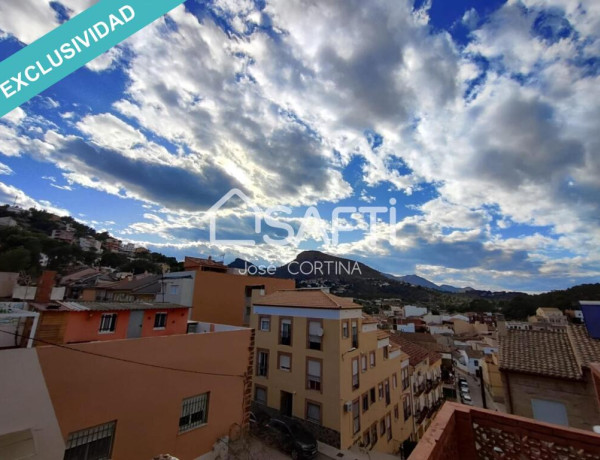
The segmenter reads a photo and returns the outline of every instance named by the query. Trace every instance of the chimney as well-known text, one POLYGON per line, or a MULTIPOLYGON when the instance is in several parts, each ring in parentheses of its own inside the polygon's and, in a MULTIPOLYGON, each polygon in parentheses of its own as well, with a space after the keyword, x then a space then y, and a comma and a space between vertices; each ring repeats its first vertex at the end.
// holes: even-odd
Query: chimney
POLYGON ((38 303, 49 303, 53 287, 55 286, 55 280, 57 273, 56 271, 43 271, 38 283, 35 296, 34 301, 38 303))

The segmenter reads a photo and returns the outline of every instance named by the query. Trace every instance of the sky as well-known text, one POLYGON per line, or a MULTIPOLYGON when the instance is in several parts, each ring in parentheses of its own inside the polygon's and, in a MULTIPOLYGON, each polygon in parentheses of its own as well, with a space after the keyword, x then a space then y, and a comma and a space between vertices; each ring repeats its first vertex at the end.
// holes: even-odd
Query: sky
MULTIPOLYGON (((384 0, 364 1, 216 0, 208 2, 188 1, 0 120, 0 201, 65 214, 123 239, 181 259, 184 255, 224 257, 227 263, 237 257, 264 264, 289 262, 300 250, 315 249, 359 260, 387 274, 416 274, 438 283, 497 290, 546 291, 600 280, 600 3, 596 0, 384 0), (370 216, 360 212, 342 214, 346 228, 337 245, 327 240, 335 207, 387 206, 395 199, 396 222, 380 214, 375 228, 369 226, 370 216), (255 235, 255 211, 284 205, 275 215, 297 233, 292 245, 266 244, 261 236, 282 237, 282 229, 266 225, 255 235), (211 219, 220 240, 254 239, 255 246, 209 241, 211 219), (217 211, 214 205, 233 188, 249 199, 233 198, 217 211)), ((0 60, 6 58, 96 2, 92 0, 3 0, 0 4, 0 60)))

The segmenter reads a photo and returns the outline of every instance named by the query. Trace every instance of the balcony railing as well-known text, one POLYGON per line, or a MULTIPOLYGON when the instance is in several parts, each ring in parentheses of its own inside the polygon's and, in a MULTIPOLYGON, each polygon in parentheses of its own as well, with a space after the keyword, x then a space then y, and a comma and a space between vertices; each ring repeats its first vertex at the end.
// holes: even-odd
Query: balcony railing
POLYGON ((433 381, 430 379, 428 379, 425 385, 425 392, 428 393, 433 389, 433 381))
POLYGON ((436 416, 431 425, 410 456, 408 460, 464 460, 495 459, 566 458, 564 459, 595 458, 600 457, 600 436, 591 432, 549 424, 518 416, 509 415, 454 403, 447 402, 436 416))
POLYGON ((414 384, 413 385, 413 392, 415 396, 419 396, 424 390, 425 389, 425 385, 423 384, 418 384, 420 385, 414 384))

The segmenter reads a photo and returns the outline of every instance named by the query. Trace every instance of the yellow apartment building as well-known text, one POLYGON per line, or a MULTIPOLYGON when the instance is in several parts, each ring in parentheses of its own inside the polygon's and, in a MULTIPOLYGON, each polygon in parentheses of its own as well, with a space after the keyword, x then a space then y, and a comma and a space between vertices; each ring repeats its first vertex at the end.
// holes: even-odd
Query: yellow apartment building
POLYGON ((323 442, 342 449, 357 445, 365 449, 391 453, 399 452, 402 443, 412 435, 412 415, 405 410, 407 399, 410 408, 409 357, 397 346, 390 344, 389 333, 377 329, 377 321, 363 316, 361 307, 350 299, 338 297, 318 289, 280 290, 255 300, 250 326, 256 330, 253 390, 254 402, 269 413, 297 418, 323 442))

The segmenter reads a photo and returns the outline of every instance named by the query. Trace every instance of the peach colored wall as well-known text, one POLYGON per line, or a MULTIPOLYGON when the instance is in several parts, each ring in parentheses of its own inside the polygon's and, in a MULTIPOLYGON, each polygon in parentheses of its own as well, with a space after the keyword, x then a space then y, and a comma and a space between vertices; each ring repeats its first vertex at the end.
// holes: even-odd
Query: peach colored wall
MULTIPOLYGON (((130 315, 130 311, 100 312, 95 311, 93 312, 88 311, 84 312, 70 312, 64 337, 64 343, 91 341, 99 341, 123 339, 127 338, 127 332, 130 315), (118 315, 114 333, 99 333, 100 322, 102 314, 117 313, 118 315)), ((187 329, 187 324, 188 308, 181 309, 157 310, 148 310, 144 311, 142 327, 142 337, 160 336, 178 334, 185 334, 187 329), (154 330, 155 312, 168 312, 167 323, 165 330, 154 330)))
POLYGON ((142 337, 149 337, 170 335, 179 334, 185 334, 187 330, 188 308, 184 308, 180 309, 158 310, 146 310, 144 313, 142 329, 142 337), (159 329, 155 330, 154 328, 155 314, 159 312, 167 312, 167 319, 166 328, 161 330, 159 329))
POLYGON ((63 437, 67 439, 69 433, 113 420, 117 421, 112 460, 148 460, 159 454, 169 453, 183 460, 193 459, 211 450, 217 439, 228 434, 232 425, 242 423, 243 415, 244 374, 247 370, 251 349, 251 330, 245 329, 236 331, 180 335, 70 345, 78 349, 169 367, 237 375, 243 377, 213 376, 159 369, 92 356, 51 346, 37 347, 42 369, 63 437), (210 391, 208 424, 178 435, 182 399, 210 391))
POLYGON ((295 289, 295 281, 287 279, 262 277, 255 277, 197 270, 195 280, 192 316, 193 320, 240 326, 244 325, 244 312, 246 305, 245 288, 248 286, 265 285, 265 295, 283 289, 295 289))
POLYGON ((82 312, 70 312, 64 336, 64 343, 91 341, 100 341, 120 339, 126 338, 130 311, 125 311, 109 312, 84 311, 82 312), (108 314, 110 313, 117 313, 118 315, 114 333, 99 333, 101 319, 103 314, 108 314))

